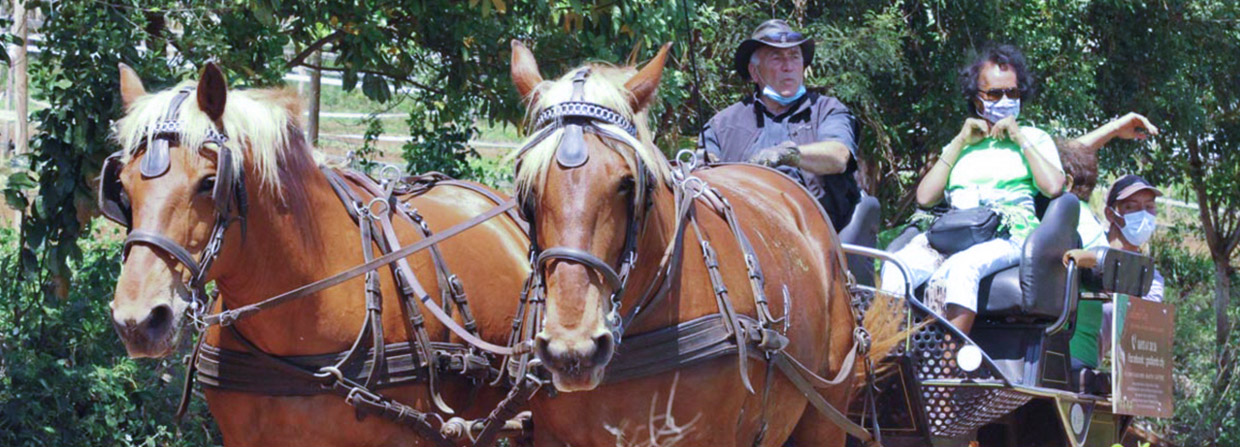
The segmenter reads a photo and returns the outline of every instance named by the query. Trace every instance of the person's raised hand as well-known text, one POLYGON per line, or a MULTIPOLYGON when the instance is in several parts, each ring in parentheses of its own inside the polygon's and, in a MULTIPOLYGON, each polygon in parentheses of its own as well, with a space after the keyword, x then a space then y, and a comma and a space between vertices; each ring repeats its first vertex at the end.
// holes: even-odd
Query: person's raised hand
POLYGON ((1002 140, 1003 139, 1009 140, 1018 144, 1022 144, 1023 136, 1021 133, 1019 123, 1018 125, 1014 117, 1010 116, 1003 119, 991 126, 989 134, 993 138, 1002 140))
POLYGON ((1132 140, 1133 139, 1142 140, 1152 135, 1158 135, 1159 129, 1155 126, 1144 116, 1133 112, 1131 112, 1107 124, 1110 126, 1114 126, 1112 131, 1115 136, 1120 138, 1132 140))

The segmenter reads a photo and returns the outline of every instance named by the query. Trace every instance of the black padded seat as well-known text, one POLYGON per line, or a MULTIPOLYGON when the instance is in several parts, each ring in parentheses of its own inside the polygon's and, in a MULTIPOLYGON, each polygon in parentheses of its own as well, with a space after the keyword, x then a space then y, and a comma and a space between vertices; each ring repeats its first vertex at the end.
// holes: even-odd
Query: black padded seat
POLYGON ((1022 295, 1020 283, 1020 266, 1013 266, 982 279, 980 283, 978 301, 979 313, 991 317, 1024 316, 1026 310, 1022 304, 1022 295))
POLYGON ((1072 194, 1065 194, 1050 201, 1041 217, 1041 223, 1025 241, 1020 264, 984 278, 979 285, 978 310, 979 317, 993 319, 1042 321, 1058 319, 1064 310, 1067 273, 1062 261, 1063 254, 1068 250, 1081 247, 1077 228, 1080 210, 1079 200, 1072 194))
MULTIPOLYGON (((839 232, 840 242, 871 248, 875 247, 877 243, 877 232, 879 220, 881 216, 881 208, 878 200, 874 197, 863 194, 855 208, 849 224, 839 232)), ((848 261, 850 270, 859 285, 874 286, 875 269, 873 260, 867 256, 859 255, 848 255, 848 261)))

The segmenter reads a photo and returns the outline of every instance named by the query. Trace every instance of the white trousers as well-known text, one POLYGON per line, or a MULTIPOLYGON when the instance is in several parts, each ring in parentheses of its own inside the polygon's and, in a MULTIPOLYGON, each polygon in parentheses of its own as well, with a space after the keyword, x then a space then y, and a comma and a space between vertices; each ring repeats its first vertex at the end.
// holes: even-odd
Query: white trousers
MULTIPOLYGON (((976 313, 979 284, 982 278, 1019 263, 1022 247, 1020 243, 1007 239, 996 239, 972 246, 947 258, 930 246, 926 234, 922 233, 913 238, 907 246, 893 255, 909 269, 908 285, 911 291, 928 281, 924 302, 931 310, 942 314, 946 304, 955 304, 976 313)), ((904 279, 900 269, 889 263, 885 263, 882 268, 880 288, 885 291, 899 295, 904 293, 904 279)))

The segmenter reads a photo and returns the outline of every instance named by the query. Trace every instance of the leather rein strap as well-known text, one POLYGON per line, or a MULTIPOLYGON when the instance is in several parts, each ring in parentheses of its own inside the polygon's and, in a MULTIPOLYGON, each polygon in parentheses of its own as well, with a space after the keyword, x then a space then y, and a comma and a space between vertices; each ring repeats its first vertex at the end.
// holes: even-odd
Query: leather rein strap
MULTIPOLYGON (((466 221, 448 228, 429 237, 352 268, 259 302, 205 316, 204 320, 207 324, 226 326, 250 317, 259 312, 291 301, 309 296, 335 286, 373 270, 403 259, 434 244, 441 242, 514 208, 516 203, 513 199, 508 201, 466 221)), ((455 334, 470 344, 497 355, 509 355, 522 353, 528 350, 528 346, 508 347, 495 345, 485 341, 472 334, 435 305, 428 303, 427 309, 455 334)))

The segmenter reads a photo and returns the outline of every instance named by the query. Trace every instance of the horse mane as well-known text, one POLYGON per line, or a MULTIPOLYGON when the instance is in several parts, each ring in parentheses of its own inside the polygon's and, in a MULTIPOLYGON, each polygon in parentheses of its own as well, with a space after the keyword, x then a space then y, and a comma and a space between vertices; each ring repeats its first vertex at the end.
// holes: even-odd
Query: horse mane
MULTIPOLYGON (((238 173, 234 178, 241 179, 241 170, 248 159, 257 174, 260 185, 280 199, 290 195, 294 202, 304 197, 304 186, 301 180, 303 169, 315 167, 312 150, 301 134, 300 117, 300 101, 295 90, 284 88, 273 89, 233 90, 228 92, 225 111, 221 119, 224 133, 230 138, 222 147, 206 147, 205 150, 229 150, 235 162, 234 167, 238 173)), ((117 140, 125 151, 124 162, 128 163, 142 145, 150 142, 154 137, 155 124, 162 119, 178 91, 183 88, 196 86, 194 81, 186 81, 173 88, 140 97, 127 108, 126 115, 117 122, 117 140)), ((214 129, 215 124, 198 106, 197 102, 192 95, 180 105, 179 119, 184 123, 178 140, 182 147, 197 148, 203 147, 209 129, 214 129)))
MULTIPOLYGON (((613 133, 624 137, 623 145, 618 145, 604 137, 604 142, 623 156, 631 171, 638 175, 636 161, 639 157, 653 175, 656 183, 666 183, 670 177, 670 166, 661 152, 654 146, 645 110, 635 113, 630 106, 631 93, 624 86, 624 82, 637 73, 632 67, 618 67, 604 63, 589 63, 569 71, 558 79, 543 81, 532 90, 530 96, 538 99, 528 111, 526 122, 532 125, 538 114, 550 106, 569 101, 573 92, 572 77, 581 68, 589 68, 592 74, 586 79, 583 91, 583 100, 609 108, 631 121, 637 129, 637 138, 632 137, 624 130, 611 124, 594 123, 602 127, 609 127, 613 133)), ((563 135, 563 129, 558 129, 526 151, 520 161, 521 167, 515 178, 516 188, 523 193, 542 188, 563 135)), ((530 143, 528 137, 522 147, 530 143)))

